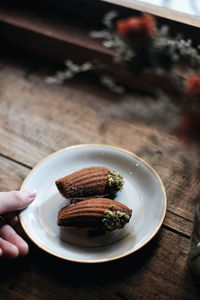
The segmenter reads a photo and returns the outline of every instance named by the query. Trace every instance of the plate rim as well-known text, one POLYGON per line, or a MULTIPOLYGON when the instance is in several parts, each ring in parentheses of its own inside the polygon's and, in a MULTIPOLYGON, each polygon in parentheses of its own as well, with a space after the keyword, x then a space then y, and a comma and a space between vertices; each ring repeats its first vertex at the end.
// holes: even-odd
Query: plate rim
POLYGON ((57 254, 50 250, 45 248, 44 246, 39 243, 35 241, 30 232, 26 227, 23 220, 22 210, 19 215, 19 219, 22 227, 24 231, 31 241, 44 251, 56 257, 61 258, 68 261, 79 263, 103 263, 112 261, 120 259, 134 253, 146 245, 157 234, 161 227, 163 223, 167 210, 167 197, 165 188, 160 176, 154 168, 147 162, 142 158, 137 155, 133 152, 120 147, 107 144, 99 144, 93 143, 95 144, 79 144, 65 147, 48 155, 37 163, 28 174, 23 181, 20 188, 20 191, 23 190, 26 183, 28 181, 32 174, 37 169, 46 161, 60 153, 70 150, 79 148, 94 147, 100 147, 107 148, 120 151, 120 152, 124 152, 130 155, 135 158, 136 158, 149 168, 159 181, 160 187, 163 193, 163 201, 164 199, 163 205, 164 203, 162 214, 159 222, 151 234, 142 244, 135 248, 125 252, 124 253, 111 258, 107 258, 98 260, 99 259, 93 260, 84 260, 71 258, 58 254, 57 254))

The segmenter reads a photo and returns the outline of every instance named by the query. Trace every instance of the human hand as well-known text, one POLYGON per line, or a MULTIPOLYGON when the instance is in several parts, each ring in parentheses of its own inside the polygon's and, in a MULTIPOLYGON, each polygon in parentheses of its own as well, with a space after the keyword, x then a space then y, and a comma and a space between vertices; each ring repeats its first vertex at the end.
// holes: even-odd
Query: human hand
POLYGON ((7 258, 16 258, 17 256, 26 255, 29 249, 27 244, 18 233, 20 232, 20 227, 18 213, 20 210, 26 207, 35 199, 36 195, 36 191, 32 189, 22 191, 0 192, 0 256, 3 256, 7 258))

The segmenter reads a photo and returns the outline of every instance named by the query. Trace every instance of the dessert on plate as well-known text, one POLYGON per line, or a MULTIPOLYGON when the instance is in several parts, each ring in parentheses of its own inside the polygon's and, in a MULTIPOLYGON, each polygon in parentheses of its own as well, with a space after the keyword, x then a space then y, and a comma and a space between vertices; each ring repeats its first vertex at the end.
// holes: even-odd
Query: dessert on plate
POLYGON ((120 229, 124 227, 128 223, 130 219, 133 211, 123 204, 114 200, 103 198, 94 198, 72 204, 69 206, 64 207, 59 211, 58 216, 57 223, 59 226, 85 228, 88 230, 101 230, 105 232, 108 231, 110 232, 116 229, 120 229))
POLYGON ((122 189, 124 182, 123 177, 118 173, 105 167, 100 167, 91 167, 82 169, 57 180, 55 182, 58 189, 62 196, 69 199, 73 202, 79 201, 91 198, 108 198, 113 199, 118 191, 122 189))
POLYGON ((64 198, 70 200, 70 204, 62 208, 58 213, 57 224, 67 228, 76 228, 91 231, 111 232, 117 229, 123 228, 129 221, 132 214, 132 210, 120 202, 113 200, 118 191, 122 190, 124 183, 123 177, 115 171, 104 167, 92 166, 94 167, 85 168, 77 171, 55 181, 55 183, 59 191, 64 198))

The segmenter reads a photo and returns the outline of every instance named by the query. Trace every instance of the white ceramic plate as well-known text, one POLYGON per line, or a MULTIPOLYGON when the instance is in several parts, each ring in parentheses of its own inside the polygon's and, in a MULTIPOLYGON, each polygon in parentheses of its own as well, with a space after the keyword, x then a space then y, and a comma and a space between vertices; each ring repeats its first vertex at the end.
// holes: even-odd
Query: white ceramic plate
POLYGON ((66 148, 51 155, 44 159, 32 170, 23 183, 21 189, 32 188, 36 188, 37 192, 37 196, 34 202, 27 208, 21 212, 20 217, 21 223, 25 231, 31 240, 41 248, 51 254, 64 259, 76 262, 91 263, 96 263, 109 261, 118 259, 134 252, 139 249, 152 239, 159 229, 163 221, 166 211, 167 201, 164 187, 157 173, 145 162, 132 153, 122 149, 110 146, 102 145, 79 145, 66 148), (125 181, 123 190, 118 193, 116 200, 120 201, 133 210, 130 222, 122 229, 107 233, 103 236, 89 237, 79 232, 61 228, 56 224, 57 214, 60 208, 66 205, 66 201, 59 193, 55 185, 55 180, 80 169, 92 166, 105 166, 118 172, 124 177, 125 181))

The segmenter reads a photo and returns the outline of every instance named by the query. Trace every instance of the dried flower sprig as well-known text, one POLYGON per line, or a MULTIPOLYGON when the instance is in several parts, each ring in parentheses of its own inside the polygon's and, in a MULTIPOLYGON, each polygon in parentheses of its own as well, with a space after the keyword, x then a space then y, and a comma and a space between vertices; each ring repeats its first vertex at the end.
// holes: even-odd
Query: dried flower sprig
POLYGON ((92 36, 103 39, 103 45, 114 49, 117 56, 117 61, 125 63, 129 71, 135 76, 145 72, 152 71, 157 74, 162 74, 166 72, 175 82, 179 81, 179 85, 182 90, 182 103, 179 102, 180 109, 182 112, 177 128, 180 136, 186 141, 190 140, 189 136, 193 138, 198 142, 199 141, 200 121, 200 46, 194 47, 191 39, 185 40, 179 35, 175 38, 171 38, 169 34, 169 30, 168 26, 163 26, 158 28, 155 17, 146 14, 121 20, 116 13, 109 13, 106 17, 105 28, 101 34, 96 33, 92 36), (190 69, 197 70, 191 75, 186 73, 182 74, 179 68, 185 66, 190 69))
MULTIPOLYGON (((77 75, 81 73, 86 72, 93 70, 97 69, 96 68, 92 63, 88 62, 85 63, 81 65, 76 64, 72 61, 68 59, 68 60, 65 61, 65 65, 66 67, 63 71, 58 71, 53 75, 46 78, 46 83, 51 84, 60 84, 68 80, 73 78, 77 75)), ((108 89, 113 92, 117 94, 122 94, 124 91, 124 87, 117 84, 117 83, 113 77, 106 75, 101 75, 99 78, 99 82, 108 89)))
MULTIPOLYGON (((150 15, 146 14, 125 19, 120 19, 117 12, 111 11, 103 18, 104 29, 100 31, 93 31, 89 34, 94 38, 101 39, 104 46, 115 51, 114 61, 118 63, 122 63, 123 67, 126 66, 130 74, 137 76, 149 71, 158 75, 167 75, 178 84, 182 93, 179 103, 179 108, 182 112, 177 128, 182 138, 186 140, 188 136, 195 137, 196 141, 199 140, 200 120, 200 45, 193 47, 191 39, 185 40, 179 35, 173 39, 169 33, 169 27, 165 25, 159 28, 156 22, 156 18, 150 15), (191 71, 185 72, 184 66, 191 71)), ((96 66, 93 63, 87 62, 81 65, 74 64, 71 60, 65 61, 66 69, 58 72, 45 80, 49 83, 61 83, 66 80, 70 79, 82 72, 87 72, 91 70, 98 70, 100 66, 96 66)), ((101 73, 99 77, 101 83, 115 93, 123 93, 124 88, 112 78, 101 73)), ((176 104, 174 100, 172 104, 176 104)))
POLYGON ((105 29, 100 32, 91 33, 92 37, 101 38, 104 46, 109 48, 113 48, 117 55, 117 60, 127 62, 128 68, 135 75, 151 70, 156 71, 159 69, 166 71, 172 71, 172 75, 176 73, 174 70, 179 63, 184 61, 193 66, 200 68, 200 46, 194 47, 190 39, 185 40, 179 35, 175 38, 172 39, 169 34, 169 31, 167 26, 158 27, 156 23, 156 18, 148 14, 144 14, 140 16, 132 17, 125 19, 120 19, 116 12, 110 12, 105 16, 104 21, 105 29))
POLYGON ((106 87, 113 92, 117 94, 122 94, 124 91, 124 87, 117 84, 115 80, 111 77, 107 75, 104 75, 100 77, 100 82, 106 87))
POLYGON ((62 71, 58 71, 52 76, 50 76, 46 78, 46 82, 50 84, 58 84, 62 83, 66 80, 73 78, 78 74, 82 72, 86 72, 92 70, 93 68, 93 67, 92 63, 88 62, 86 62, 81 65, 74 64, 71 60, 66 60, 65 63, 66 69, 65 69, 62 71))

